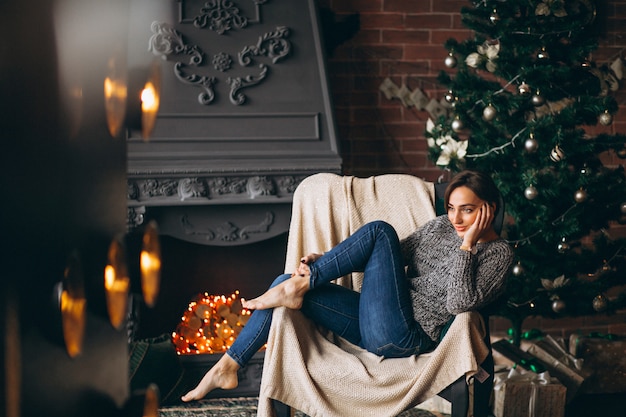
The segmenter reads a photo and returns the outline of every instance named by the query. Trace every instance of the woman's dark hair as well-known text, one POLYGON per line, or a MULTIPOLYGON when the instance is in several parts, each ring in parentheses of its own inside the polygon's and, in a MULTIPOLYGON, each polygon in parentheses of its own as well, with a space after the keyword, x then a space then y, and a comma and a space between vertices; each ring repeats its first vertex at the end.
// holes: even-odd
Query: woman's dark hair
POLYGON ((499 212, 501 203, 500 193, 495 183, 491 177, 484 172, 478 171, 465 170, 459 173, 452 178, 447 187, 444 194, 444 203, 446 208, 448 207, 450 194, 458 187, 465 186, 475 193, 477 197, 489 203, 495 204, 495 209, 494 214, 499 212))

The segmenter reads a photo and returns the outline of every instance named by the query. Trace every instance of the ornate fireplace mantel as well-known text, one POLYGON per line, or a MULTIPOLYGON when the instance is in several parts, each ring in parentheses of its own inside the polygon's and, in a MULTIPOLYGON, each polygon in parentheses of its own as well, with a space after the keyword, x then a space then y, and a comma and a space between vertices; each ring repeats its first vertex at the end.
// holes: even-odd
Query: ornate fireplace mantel
POLYGON ((162 233, 192 242, 213 245, 235 245, 263 240, 287 231, 290 217, 292 194, 302 179, 317 172, 341 172, 341 161, 338 151, 315 0, 149 0, 161 4, 134 15, 133 27, 146 41, 134 47, 137 54, 150 53, 161 61, 161 107, 153 133, 147 143, 134 132, 128 134, 128 222, 131 229, 150 219, 156 220, 162 233))

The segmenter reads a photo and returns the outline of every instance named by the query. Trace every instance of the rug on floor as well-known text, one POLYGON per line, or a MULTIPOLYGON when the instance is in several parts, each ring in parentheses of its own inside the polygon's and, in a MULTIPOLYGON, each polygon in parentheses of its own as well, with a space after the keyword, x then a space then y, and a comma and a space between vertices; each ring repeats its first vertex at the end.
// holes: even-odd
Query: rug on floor
MULTIPOLYGON (((256 417, 258 398, 254 397, 247 397, 243 398, 233 398, 207 399, 176 405, 161 407, 159 411, 159 417, 256 417)), ((436 417, 437 415, 425 410, 417 409, 411 409, 402 413, 397 417, 436 417)), ((299 411, 295 413, 295 417, 308 417, 299 411)))

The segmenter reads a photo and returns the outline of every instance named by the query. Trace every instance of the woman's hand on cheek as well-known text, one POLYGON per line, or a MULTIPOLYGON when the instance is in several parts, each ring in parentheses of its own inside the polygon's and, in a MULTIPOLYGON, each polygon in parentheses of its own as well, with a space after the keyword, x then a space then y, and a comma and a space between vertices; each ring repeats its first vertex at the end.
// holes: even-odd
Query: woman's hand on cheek
POLYGON ((464 243, 468 246, 474 246, 483 235, 489 228, 492 223, 494 216, 493 211, 493 207, 485 202, 481 207, 472 225, 468 230, 464 237, 464 243))

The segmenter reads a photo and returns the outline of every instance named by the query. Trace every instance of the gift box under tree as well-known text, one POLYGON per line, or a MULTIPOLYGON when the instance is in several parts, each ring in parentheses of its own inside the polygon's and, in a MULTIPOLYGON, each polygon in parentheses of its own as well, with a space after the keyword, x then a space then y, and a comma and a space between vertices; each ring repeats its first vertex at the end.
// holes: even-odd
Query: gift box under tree
POLYGON ((569 342, 569 350, 572 355, 583 360, 582 371, 588 374, 580 389, 580 393, 617 393, 626 392, 626 336, 591 334, 586 336, 571 334, 569 342))
POLYGON ((514 368, 508 372, 497 374, 494 387, 494 416, 499 417, 563 417, 565 408, 566 387, 548 373, 536 374, 532 372, 525 372, 514 368))

